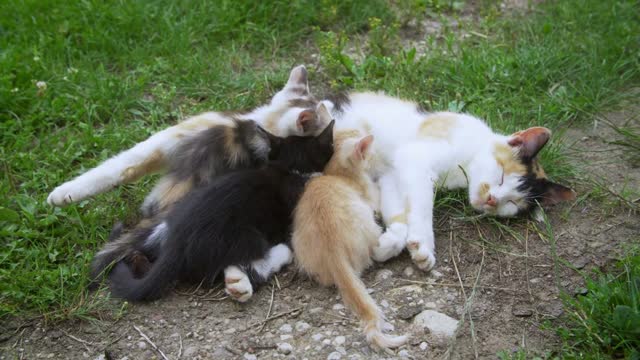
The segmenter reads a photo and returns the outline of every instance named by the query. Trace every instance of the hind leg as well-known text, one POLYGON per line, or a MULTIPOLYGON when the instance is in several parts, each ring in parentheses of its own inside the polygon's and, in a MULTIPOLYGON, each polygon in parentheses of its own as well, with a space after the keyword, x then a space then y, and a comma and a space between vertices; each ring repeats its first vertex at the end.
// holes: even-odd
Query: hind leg
POLYGON ((251 297, 255 289, 269 280, 271 276, 293 260, 293 255, 291 250, 286 244, 278 244, 270 249, 266 256, 262 259, 256 260, 248 264, 244 264, 237 266, 229 266, 224 270, 225 276, 225 292, 239 302, 247 302, 251 297))

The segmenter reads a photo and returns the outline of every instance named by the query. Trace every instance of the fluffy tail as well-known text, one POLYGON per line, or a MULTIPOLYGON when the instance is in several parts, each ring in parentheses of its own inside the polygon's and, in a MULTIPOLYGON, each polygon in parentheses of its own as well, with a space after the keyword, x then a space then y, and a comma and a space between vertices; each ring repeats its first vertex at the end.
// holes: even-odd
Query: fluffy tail
POLYGON ((156 252, 166 236, 165 231, 158 231, 165 229, 163 223, 157 224, 145 223, 143 220, 135 229, 128 233, 123 233, 123 226, 121 222, 115 224, 109 237, 108 241, 103 248, 97 253, 92 261, 91 266, 89 289, 94 289, 98 287, 104 275, 106 275, 111 266, 119 262, 135 249, 143 249, 147 252, 151 253, 156 252))
POLYGON ((113 269, 109 277, 112 292, 115 296, 132 301, 147 301, 160 298, 171 284, 176 280, 179 274, 182 258, 181 254, 172 254, 168 252, 163 252, 156 261, 152 264, 151 268, 143 278, 136 278, 133 272, 126 263, 122 262, 117 263, 113 269))
POLYGON ((404 344, 408 339, 406 335, 400 336, 395 336, 387 335, 382 332, 382 328, 384 323, 384 317, 382 313, 366 290, 364 285, 344 256, 339 255, 334 257, 334 263, 331 270, 333 279, 341 294, 345 303, 353 310, 362 321, 364 325, 364 331, 368 341, 382 348, 395 348, 404 344))

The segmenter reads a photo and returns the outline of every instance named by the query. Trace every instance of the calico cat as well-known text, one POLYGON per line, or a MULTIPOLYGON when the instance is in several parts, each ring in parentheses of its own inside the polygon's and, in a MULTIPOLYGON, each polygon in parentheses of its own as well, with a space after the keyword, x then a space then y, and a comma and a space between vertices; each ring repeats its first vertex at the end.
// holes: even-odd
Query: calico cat
MULTIPOLYGON (((247 113, 234 112, 230 113, 208 112, 187 119, 176 125, 159 132, 131 148, 105 161, 98 166, 55 188, 47 198, 48 203, 55 206, 64 206, 96 195, 109 190, 121 184, 132 182, 143 176, 165 170, 177 148, 191 137, 216 125, 228 125, 231 117, 240 120, 254 120, 271 133, 277 136, 316 134, 323 129, 325 124, 320 124, 314 116, 317 101, 309 90, 307 82, 307 72, 304 66, 296 66, 291 72, 288 80, 283 89, 274 95, 269 104, 257 108, 247 113)), ((143 211, 156 210, 154 206, 162 202, 162 198, 171 185, 163 179, 145 201, 143 211)))
POLYGON ((246 267, 256 260, 264 259, 270 252, 271 247, 288 241, 293 210, 311 173, 321 171, 333 154, 333 120, 317 137, 292 136, 282 139, 272 138, 272 158, 264 168, 235 171, 218 177, 209 184, 192 191, 170 209, 163 221, 156 228, 163 227, 167 236, 148 272, 141 278, 137 279, 129 267, 123 262, 116 264, 110 277, 111 289, 116 296, 135 301, 158 299, 176 280, 208 286, 230 265, 246 267))
POLYGON ((435 185, 450 189, 468 187, 470 204, 480 212, 501 217, 510 217, 531 212, 537 203, 545 205, 575 198, 575 193, 571 188, 549 181, 536 156, 550 138, 550 129, 535 127, 509 135, 495 134, 484 121, 470 115, 450 112, 426 113, 414 103, 378 93, 365 92, 349 94, 338 98, 338 102, 322 101, 331 109, 336 120, 337 133, 356 130, 364 135, 369 134, 377 137, 372 152, 372 165, 368 172, 378 181, 381 193, 381 213, 388 230, 379 239, 381 249, 388 249, 387 257, 396 256, 406 244, 414 262, 420 269, 429 270, 435 265, 435 245, 433 229, 433 205, 435 185))
POLYGON ((366 290, 358 275, 372 263, 372 259, 379 260, 376 249, 382 230, 375 220, 374 211, 379 207, 379 196, 378 189, 366 172, 370 157, 369 150, 374 137, 369 135, 361 139, 349 138, 340 144, 336 141, 336 149, 334 155, 325 168, 324 175, 310 180, 295 210, 293 225, 292 244, 296 261, 301 269, 325 286, 336 285, 346 305, 350 307, 363 322, 365 335, 368 341, 382 348, 398 347, 406 342, 407 336, 391 336, 383 334, 384 320, 383 314, 366 290))

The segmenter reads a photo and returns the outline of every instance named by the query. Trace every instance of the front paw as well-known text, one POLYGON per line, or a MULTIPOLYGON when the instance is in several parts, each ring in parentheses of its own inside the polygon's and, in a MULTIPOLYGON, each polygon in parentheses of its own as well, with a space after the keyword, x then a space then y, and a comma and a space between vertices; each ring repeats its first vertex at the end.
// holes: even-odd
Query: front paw
POLYGON ((73 182, 67 182, 55 188, 48 196, 47 201, 50 205, 55 206, 65 206, 83 199, 87 196, 83 191, 79 191, 76 185, 73 184, 73 182))
POLYGON ((247 275, 241 270, 235 266, 229 266, 225 271, 225 292, 234 299, 239 302, 246 302, 252 297, 253 293, 253 289, 250 281, 247 275))
POLYGON ((398 255, 403 250, 405 243, 405 238, 400 235, 400 236, 390 228, 385 233, 380 236, 378 240, 378 244, 373 250, 373 259, 379 262, 383 262, 389 259, 398 255))
POLYGON ((407 247, 410 253, 411 257, 415 264, 418 268, 424 271, 430 271, 435 266, 436 262, 434 249, 429 247, 425 241, 413 237, 409 237, 411 238, 407 242, 407 247))

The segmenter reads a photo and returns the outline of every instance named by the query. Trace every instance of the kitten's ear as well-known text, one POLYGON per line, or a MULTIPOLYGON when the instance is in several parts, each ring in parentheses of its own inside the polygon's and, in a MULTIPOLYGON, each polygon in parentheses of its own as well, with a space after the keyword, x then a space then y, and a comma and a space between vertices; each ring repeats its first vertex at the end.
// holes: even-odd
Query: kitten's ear
POLYGON ((297 128, 304 134, 309 133, 312 129, 316 128, 317 116, 315 112, 311 110, 302 110, 298 116, 296 123, 297 128))
POLYGON ((270 154, 275 153, 278 151, 281 144, 282 138, 279 137, 272 134, 268 131, 258 125, 255 126, 257 130, 262 136, 268 140, 270 147, 270 154))
POLYGON ((552 205, 564 201, 568 201, 575 200, 576 196, 576 192, 570 188, 566 187, 566 186, 549 181, 547 181, 547 188, 542 198, 542 205, 552 205))
POLYGON ((551 135, 551 131, 549 129, 542 127, 533 127, 528 129, 514 133, 509 140, 508 144, 513 147, 518 147, 520 151, 519 154, 522 158, 529 159, 534 158, 537 154, 548 141, 551 135))
POLYGON ((325 126, 325 124, 329 124, 333 119, 329 111, 325 105, 326 104, 320 103, 319 104, 316 109, 316 113, 319 124, 319 128, 325 126))
POLYGON ((320 144, 325 144, 329 145, 333 144, 333 128, 336 120, 332 120, 325 128, 316 138, 320 144))
POLYGON ((304 65, 300 65, 295 67, 291 70, 289 78, 284 88, 288 90, 293 90, 301 95, 305 95, 309 93, 308 82, 308 73, 304 65))
POLYGON ((369 135, 360 139, 356 144, 354 148, 353 156, 356 160, 360 161, 365 160, 369 153, 370 146, 374 139, 373 135, 369 135))

